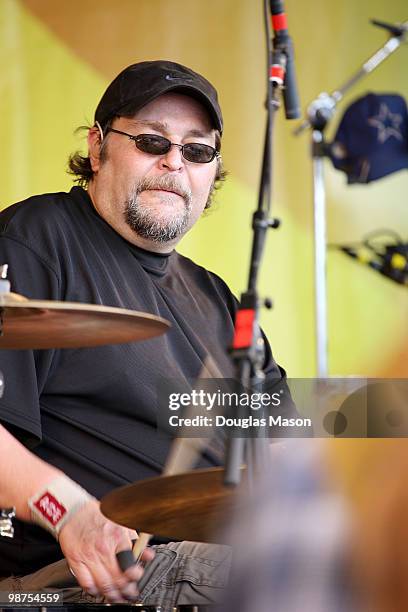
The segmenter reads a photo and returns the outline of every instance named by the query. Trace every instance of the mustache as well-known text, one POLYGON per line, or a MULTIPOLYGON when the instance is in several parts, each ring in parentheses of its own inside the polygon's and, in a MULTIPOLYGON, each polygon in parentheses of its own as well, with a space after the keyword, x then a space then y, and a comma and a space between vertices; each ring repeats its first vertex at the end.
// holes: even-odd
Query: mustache
POLYGON ((157 189, 173 192, 181 196, 185 201, 191 201, 192 193, 190 189, 183 186, 177 178, 168 174, 158 177, 145 177, 137 184, 136 191, 136 195, 143 191, 157 189))

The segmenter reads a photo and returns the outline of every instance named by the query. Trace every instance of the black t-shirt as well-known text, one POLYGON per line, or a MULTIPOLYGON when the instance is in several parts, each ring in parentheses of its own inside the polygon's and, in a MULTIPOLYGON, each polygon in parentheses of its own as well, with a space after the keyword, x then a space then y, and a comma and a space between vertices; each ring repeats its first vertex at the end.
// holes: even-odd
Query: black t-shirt
MULTIPOLYGON (((75 186, 70 192, 37 196, 12 206, 0 213, 0 263, 8 263, 12 290, 29 298, 101 304, 146 312, 163 317, 171 322, 171 329, 163 336, 141 342, 91 348, 33 351, 0 351, 0 369, 5 379, 5 390, 0 402, 0 421, 32 448, 35 454, 59 468, 98 498, 114 488, 138 480, 160 474, 169 449, 170 440, 157 431, 156 418, 158 386, 162 378, 191 379, 197 378, 207 354, 211 354, 225 377, 233 377, 234 373, 227 351, 232 339, 236 301, 224 282, 218 277, 174 251, 169 255, 154 254, 136 247, 117 234, 96 212, 87 193, 75 186)), ((50 535, 40 528, 17 521, 15 538, 11 540, 0 539, 0 576, 12 573, 28 573, 62 556, 59 547, 50 535)), ((267 344, 265 366, 268 376, 279 379, 281 375, 267 344)), ((217 459, 207 452, 202 465, 217 465, 217 459)))

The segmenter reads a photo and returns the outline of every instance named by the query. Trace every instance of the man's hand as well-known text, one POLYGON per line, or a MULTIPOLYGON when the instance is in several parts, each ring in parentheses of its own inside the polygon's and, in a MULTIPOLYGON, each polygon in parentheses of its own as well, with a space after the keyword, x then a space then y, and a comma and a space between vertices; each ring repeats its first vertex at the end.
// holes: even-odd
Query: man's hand
MULTIPOLYGON (((135 583, 140 579, 143 573, 143 568, 139 565, 131 567, 124 572, 121 571, 115 553, 132 548, 132 539, 137 539, 137 533, 133 530, 121 526, 107 519, 100 511, 99 502, 92 500, 77 512, 60 530, 59 542, 63 553, 79 584, 92 595, 102 595, 110 601, 115 603, 136 599, 138 591, 135 583)), ((142 560, 147 561, 153 559, 153 551, 147 550, 143 553, 142 560)))
MULTIPOLYGON (((116 602, 134 599, 137 595, 136 581, 140 580, 143 570, 140 566, 133 566, 124 572, 120 570, 115 553, 132 548, 131 539, 136 539, 137 535, 135 531, 122 527, 110 521, 103 516, 96 500, 90 500, 62 526, 59 536, 59 543, 68 563, 81 586, 93 595, 101 594, 111 601, 116 602)), ((2 468, 0 494, 0 507, 16 507, 17 517, 25 521, 32 521, 31 510, 27 501, 55 480, 64 476, 62 472, 31 453, 0 424, 0 460, 2 468)), ((153 551, 145 551, 142 560, 147 561, 153 558, 153 551)))

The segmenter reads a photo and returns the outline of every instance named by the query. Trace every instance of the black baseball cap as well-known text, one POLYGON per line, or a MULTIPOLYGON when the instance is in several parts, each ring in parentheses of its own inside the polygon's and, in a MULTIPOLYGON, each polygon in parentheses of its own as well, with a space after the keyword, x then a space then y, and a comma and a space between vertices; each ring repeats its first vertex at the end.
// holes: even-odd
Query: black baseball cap
POLYGON ((170 91, 177 91, 193 97, 203 104, 209 114, 215 128, 222 133, 223 127, 223 120, 216 89, 203 77, 189 68, 177 63, 163 60, 141 62, 128 66, 112 81, 103 95, 97 107, 95 114, 95 119, 104 129, 108 121, 122 112, 130 105, 135 112, 161 95, 170 91))

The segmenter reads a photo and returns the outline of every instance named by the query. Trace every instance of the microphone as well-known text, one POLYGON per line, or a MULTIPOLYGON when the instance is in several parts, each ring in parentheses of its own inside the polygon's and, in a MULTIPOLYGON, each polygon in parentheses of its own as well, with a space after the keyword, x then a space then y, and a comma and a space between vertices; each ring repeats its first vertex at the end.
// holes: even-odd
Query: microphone
POLYGON ((383 275, 397 283, 403 285, 408 286, 408 243, 402 243, 384 245, 384 250, 382 253, 377 251, 370 246, 361 246, 357 247, 344 245, 338 245, 338 248, 349 256, 379 272, 383 275))
POLYGON ((274 33, 274 48, 281 51, 284 55, 286 60, 286 71, 284 77, 284 85, 283 94, 285 110, 285 115, 287 119, 295 119, 300 117, 300 104, 297 89, 294 62, 294 53, 293 44, 288 32, 286 15, 282 0, 270 0, 270 7, 272 26, 274 33))

